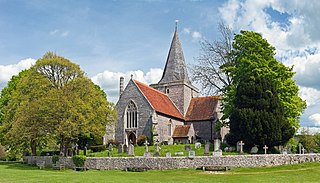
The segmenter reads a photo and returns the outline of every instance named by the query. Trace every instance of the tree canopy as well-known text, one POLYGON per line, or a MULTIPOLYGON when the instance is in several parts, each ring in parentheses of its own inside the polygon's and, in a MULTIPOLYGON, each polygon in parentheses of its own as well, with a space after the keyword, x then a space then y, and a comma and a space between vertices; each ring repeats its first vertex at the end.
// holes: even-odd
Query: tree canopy
POLYGON ((109 103, 104 92, 88 78, 84 75, 79 66, 62 57, 48 51, 43 57, 38 60, 34 66, 30 68, 26 74, 20 78, 8 99, 8 104, 1 110, 4 116, 2 125, 5 145, 21 150, 26 149, 30 147, 34 156, 37 148, 45 145, 49 139, 55 139, 60 145, 60 151, 61 155, 66 155, 69 146, 71 142, 77 141, 80 136, 86 133, 91 133, 98 137, 102 137, 105 132, 105 126, 115 121, 115 111, 112 103, 109 103))

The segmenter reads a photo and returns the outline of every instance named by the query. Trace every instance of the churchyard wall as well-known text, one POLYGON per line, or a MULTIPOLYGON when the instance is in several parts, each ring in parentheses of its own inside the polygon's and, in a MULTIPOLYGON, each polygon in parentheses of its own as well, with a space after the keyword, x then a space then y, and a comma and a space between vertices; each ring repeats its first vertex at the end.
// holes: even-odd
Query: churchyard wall
MULTIPOLYGON (((206 156, 184 157, 151 157, 147 158, 143 157, 113 157, 109 158, 105 157, 88 157, 85 163, 85 167, 89 169, 107 170, 116 169, 123 170, 127 168, 137 168, 160 169, 167 169, 190 168, 199 168, 203 166, 215 166, 246 167, 252 167, 273 166, 291 164, 295 164, 307 162, 320 162, 320 154, 273 154, 269 155, 247 155, 213 156, 206 156)), ((52 163, 51 159, 52 157, 27 156, 23 158, 25 163, 35 165, 40 162, 45 162, 45 166, 51 167, 52 163)), ((59 159, 64 161, 67 168, 73 168, 74 166, 70 157, 59 159)))

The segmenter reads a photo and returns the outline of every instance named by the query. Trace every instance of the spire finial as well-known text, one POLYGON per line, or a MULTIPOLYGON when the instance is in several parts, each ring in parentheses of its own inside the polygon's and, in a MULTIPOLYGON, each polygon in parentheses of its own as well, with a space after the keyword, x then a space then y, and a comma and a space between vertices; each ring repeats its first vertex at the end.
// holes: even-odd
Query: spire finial
POLYGON ((175 31, 177 31, 178 24, 179 20, 175 20, 175 31))

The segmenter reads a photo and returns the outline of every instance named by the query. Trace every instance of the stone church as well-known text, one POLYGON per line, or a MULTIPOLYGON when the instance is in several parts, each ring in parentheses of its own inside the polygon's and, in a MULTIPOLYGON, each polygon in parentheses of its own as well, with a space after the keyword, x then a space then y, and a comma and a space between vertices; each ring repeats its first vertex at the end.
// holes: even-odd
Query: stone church
POLYGON ((120 143, 127 144, 131 142, 135 145, 140 135, 145 135, 151 143, 159 142, 167 144, 180 143, 193 143, 197 141, 206 141, 213 140, 218 138, 223 140, 225 134, 225 130, 216 131, 215 125, 217 121, 221 116, 218 97, 214 96, 199 97, 199 91, 191 82, 188 75, 182 48, 179 40, 177 28, 174 33, 161 80, 155 84, 147 85, 131 78, 126 87, 124 89, 124 78, 120 77, 120 94, 119 99, 116 105, 117 117, 115 132, 115 141, 120 143))

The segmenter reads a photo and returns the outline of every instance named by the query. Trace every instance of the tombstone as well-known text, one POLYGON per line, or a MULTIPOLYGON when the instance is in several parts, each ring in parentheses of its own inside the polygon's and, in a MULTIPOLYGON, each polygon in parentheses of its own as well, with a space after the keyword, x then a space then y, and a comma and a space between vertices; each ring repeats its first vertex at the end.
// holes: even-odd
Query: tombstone
POLYGON ((118 153, 122 153, 123 151, 123 146, 124 145, 120 144, 118 146, 118 153))
POLYGON ((185 145, 185 151, 190 151, 191 150, 191 146, 189 145, 185 145))
POLYGON ((85 145, 84 150, 84 152, 83 153, 85 157, 87 153, 86 154, 87 150, 87 147, 85 145))
POLYGON ((240 152, 240 147, 239 143, 241 142, 237 142, 236 147, 236 152, 240 152))
POLYGON ((285 147, 281 152, 281 154, 288 154, 287 149, 285 147))
POLYGON ((124 153, 128 152, 128 146, 125 144, 123 147, 123 151, 124 153))
POLYGON ((258 153, 258 148, 259 147, 255 146, 251 148, 250 152, 251 154, 255 154, 258 153))
POLYGON ((229 152, 229 147, 225 147, 224 150, 224 152, 229 152))
POLYGON ((182 156, 184 155, 184 152, 175 152, 175 155, 182 156))
POLYGON ((171 153, 169 152, 166 153, 166 158, 171 158, 171 153))
POLYGON ((222 156, 222 150, 217 150, 219 151, 215 151, 211 154, 214 156, 222 156))
POLYGON ((302 152, 302 144, 301 143, 297 144, 299 145, 299 154, 303 153, 302 152))
POLYGON ((158 139, 156 142, 156 154, 155 152, 154 156, 160 156, 160 149, 161 149, 158 139))
POLYGON ((215 139, 214 142, 214 151, 216 151, 220 150, 220 141, 221 143, 220 139, 215 139))
POLYGON ((144 144, 145 146, 145 152, 148 152, 148 146, 149 144, 147 140, 146 139, 144 144))
POLYGON ((148 152, 145 152, 143 156, 143 157, 147 158, 152 157, 152 153, 148 152))
POLYGON ((201 143, 200 142, 196 142, 195 145, 195 149, 197 149, 201 148, 201 143))
POLYGON ((134 145, 133 144, 129 144, 128 147, 128 156, 134 156, 134 145))
POLYGON ((211 146, 210 142, 209 142, 205 144, 205 148, 204 155, 207 156, 210 154, 210 144, 211 146))
POLYGON ((265 145, 263 148, 265 152, 266 155, 267 153, 267 149, 269 148, 265 145))
POLYGON ((305 154, 305 148, 303 146, 302 150, 302 154, 305 154))
POLYGON ((111 152, 113 149, 113 147, 111 143, 110 143, 108 147, 109 151, 111 152))
POLYGON ((243 145, 246 145, 242 142, 244 141, 240 141, 239 143, 240 147, 240 154, 244 154, 243 149, 243 145))
POLYGON ((189 151, 188 157, 194 157, 195 155, 195 151, 189 151))

